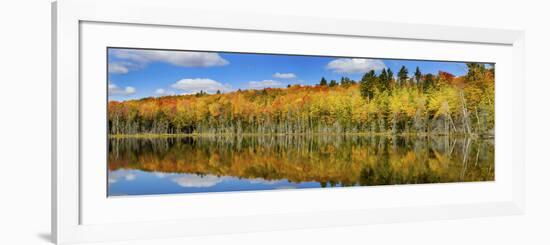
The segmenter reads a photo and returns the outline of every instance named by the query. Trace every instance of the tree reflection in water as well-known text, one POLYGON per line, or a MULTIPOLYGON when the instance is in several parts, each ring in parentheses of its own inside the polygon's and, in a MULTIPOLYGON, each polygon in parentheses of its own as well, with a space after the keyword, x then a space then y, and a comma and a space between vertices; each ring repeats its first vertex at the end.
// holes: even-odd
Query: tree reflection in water
MULTIPOLYGON (((168 175, 180 174, 173 181, 183 187, 194 187, 193 192, 230 191, 265 189, 269 183, 280 183, 284 180, 298 188, 315 187, 356 186, 482 181, 494 181, 494 144, 492 139, 481 139, 450 137, 425 137, 329 135, 240 136, 219 135, 209 136, 155 138, 110 138, 109 143, 108 167, 109 171, 109 189, 117 185, 116 175, 125 171, 126 175, 137 173, 128 171, 137 170, 143 174, 168 175), (246 185, 241 184, 225 185, 222 189, 215 186, 225 180, 239 181, 246 180, 246 185), (300 185, 300 183, 316 183, 316 185, 300 185), (193 184, 200 179, 202 184, 193 184)), ((142 189, 132 193, 145 194, 155 194, 154 187, 140 183, 134 176, 134 187, 128 179, 125 188, 142 189)), ((167 190, 161 193, 183 193, 188 192, 184 188, 167 190)), ((129 194, 120 185, 118 192, 129 194)), ((148 182, 151 186, 157 182, 148 182)))

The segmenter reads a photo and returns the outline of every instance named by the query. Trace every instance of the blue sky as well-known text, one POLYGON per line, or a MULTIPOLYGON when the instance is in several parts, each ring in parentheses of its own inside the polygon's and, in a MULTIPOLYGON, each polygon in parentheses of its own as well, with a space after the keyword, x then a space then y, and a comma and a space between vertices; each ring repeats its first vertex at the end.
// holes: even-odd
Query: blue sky
POLYGON ((318 84, 320 79, 324 77, 328 80, 334 79, 339 81, 342 75, 358 81, 365 72, 372 70, 378 72, 384 68, 391 68, 395 75, 402 65, 407 67, 411 77, 417 66, 421 69, 422 73, 436 73, 441 70, 451 73, 457 76, 464 75, 467 71, 465 63, 461 62, 444 62, 409 60, 377 59, 311 56, 254 54, 240 53, 175 51, 161 50, 127 49, 117 49, 109 48, 108 53, 108 76, 109 100, 124 100, 155 96, 160 96, 176 94, 194 94, 201 90, 209 93, 234 91, 238 89, 261 89, 267 87, 285 87, 289 84, 311 85, 318 84))

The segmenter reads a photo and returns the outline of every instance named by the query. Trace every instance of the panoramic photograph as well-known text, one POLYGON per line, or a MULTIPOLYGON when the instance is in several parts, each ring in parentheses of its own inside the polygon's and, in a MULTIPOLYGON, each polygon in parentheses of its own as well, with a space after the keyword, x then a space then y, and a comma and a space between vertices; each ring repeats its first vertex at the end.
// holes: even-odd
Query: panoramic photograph
POLYGON ((489 63, 301 55, 121 48, 107 48, 107 89, 108 196, 148 195, 317 188, 352 187, 494 181, 495 63, 489 63))

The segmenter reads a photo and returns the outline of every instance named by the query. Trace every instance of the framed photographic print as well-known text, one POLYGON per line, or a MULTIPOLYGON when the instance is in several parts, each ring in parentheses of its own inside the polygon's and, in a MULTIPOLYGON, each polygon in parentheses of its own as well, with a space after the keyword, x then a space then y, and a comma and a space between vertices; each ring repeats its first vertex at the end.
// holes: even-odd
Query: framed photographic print
POLYGON ((108 77, 108 196, 141 195, 308 188, 462 182, 494 181, 494 63, 384 59, 201 51, 162 50, 108 47, 107 51, 108 77))
POLYGON ((53 132, 52 177, 53 195, 52 234, 57 243, 154 238, 253 231, 518 214, 523 213, 523 35, 521 31, 279 16, 194 11, 184 16, 178 14, 186 5, 175 1, 168 7, 148 1, 80 1, 64 0, 53 4, 53 132))

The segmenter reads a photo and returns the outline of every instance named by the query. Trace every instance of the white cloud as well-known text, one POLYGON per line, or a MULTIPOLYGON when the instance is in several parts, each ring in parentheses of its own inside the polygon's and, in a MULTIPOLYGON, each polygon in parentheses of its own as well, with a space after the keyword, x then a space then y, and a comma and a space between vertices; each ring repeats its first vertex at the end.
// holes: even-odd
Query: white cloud
POLYGON ((131 173, 127 173, 129 174, 125 175, 125 180, 127 181, 131 181, 136 179, 136 175, 131 173))
POLYGON ((154 175, 158 178, 164 178, 167 174, 166 173, 158 172, 154 172, 154 175))
POLYGON ((275 188, 276 189, 281 189, 279 190, 290 189, 297 189, 297 187, 295 186, 280 186, 275 188))
POLYGON ((282 73, 276 72, 278 73, 273 74, 273 77, 281 79, 292 79, 298 77, 293 73, 282 73))
POLYGON ((129 69, 124 62, 112 62, 108 64, 108 71, 109 73, 120 74, 125 74, 129 72, 129 69))
POLYGON ((249 83, 249 87, 253 89, 274 88, 283 86, 283 84, 281 82, 273 80, 264 80, 262 81, 250 81, 249 83))
POLYGON ((134 87, 128 86, 124 88, 125 89, 119 87, 115 84, 111 83, 108 84, 108 89, 109 95, 130 95, 136 93, 136 89, 134 87))
POLYGON ((142 66, 152 62, 161 62, 184 67, 202 67, 223 66, 230 63, 216 53, 210 52, 200 52, 178 51, 152 50, 141 50, 119 49, 112 52, 112 53, 116 58, 129 61, 136 65, 140 65, 142 66))
POLYGON ((163 96, 173 95, 177 94, 173 91, 167 90, 160 88, 156 90, 155 89, 155 94, 158 96, 163 96))
POLYGON ((125 74, 133 70, 136 70, 144 66, 143 64, 136 64, 131 62, 123 61, 118 61, 114 62, 109 62, 108 65, 108 71, 109 73, 118 74, 125 74))
POLYGON ((222 92, 226 92, 231 90, 231 87, 229 85, 225 85, 221 83, 211 79, 203 78, 196 78, 192 79, 182 79, 171 85, 172 88, 176 89, 181 90, 183 94, 192 94, 197 93, 201 91, 212 94, 217 92, 218 90, 222 92))
POLYGON ((108 176, 108 183, 111 184, 117 183, 119 180, 123 179, 127 181, 131 181, 135 180, 137 176, 133 173, 131 171, 123 170, 118 170, 116 171, 110 172, 108 176))
POLYGON ((386 67, 382 60, 374 59, 345 58, 340 58, 330 61, 326 67, 326 68, 338 73, 344 73, 348 74, 355 73, 363 73, 368 72, 372 70, 381 70, 386 67))
POLYGON ((131 71, 140 69, 144 67, 145 67, 146 63, 139 63, 127 61, 116 61, 112 62, 108 62, 108 71, 109 73, 118 74, 125 74, 131 71))
POLYGON ((281 181, 279 180, 267 180, 260 178, 255 178, 253 179, 249 179, 249 182, 253 184, 260 184, 271 185, 276 184, 281 181))
POLYGON ((173 179, 174 182, 183 187, 210 187, 215 185, 223 181, 223 179, 219 177, 212 175, 207 175, 203 176, 193 175, 187 174, 189 175, 185 175, 173 179))

